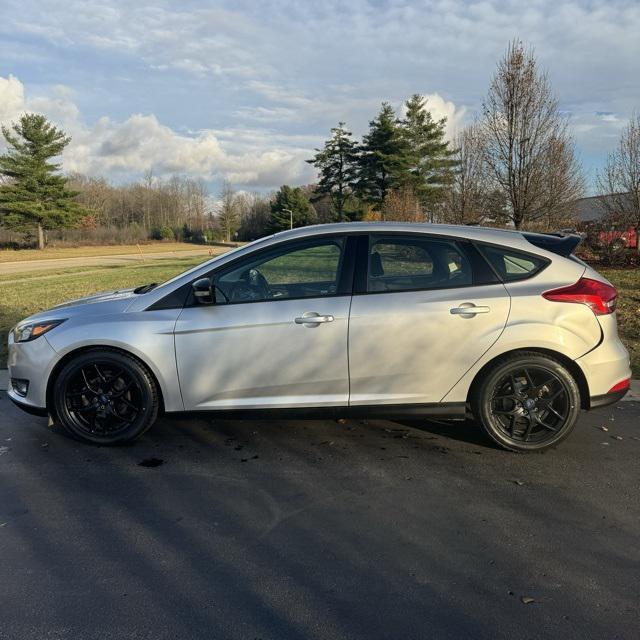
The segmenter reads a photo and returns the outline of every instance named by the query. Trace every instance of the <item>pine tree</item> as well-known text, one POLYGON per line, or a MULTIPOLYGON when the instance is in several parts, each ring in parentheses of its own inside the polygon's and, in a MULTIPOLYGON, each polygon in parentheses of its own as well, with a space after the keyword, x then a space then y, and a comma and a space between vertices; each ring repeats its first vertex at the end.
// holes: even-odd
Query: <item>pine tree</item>
POLYGON ((348 205, 353 193, 356 176, 358 156, 356 143, 352 138, 352 133, 345 128, 345 122, 340 122, 337 127, 331 129, 332 137, 325 142, 323 149, 316 149, 317 152, 313 159, 307 161, 319 170, 319 183, 314 191, 320 196, 328 195, 331 199, 333 211, 336 221, 341 222, 352 218, 353 212, 349 211, 348 205))
POLYGON ((426 99, 415 93, 405 104, 407 113, 401 123, 401 135, 406 145, 408 172, 405 185, 410 186, 425 212, 442 203, 452 182, 457 164, 455 157, 455 150, 449 149, 449 143, 445 138, 446 117, 435 121, 426 107, 426 99))
POLYGON ((300 227, 312 224, 316 221, 316 215, 315 210, 303 192, 299 187, 293 188, 287 185, 283 185, 276 194, 271 206, 271 226, 273 231, 279 231, 289 229, 293 227, 300 227))
POLYGON ((50 123, 44 116, 36 114, 26 114, 10 127, 1 127, 8 146, 8 152, 0 157, 0 174, 7 179, 0 187, 0 221, 5 227, 21 231, 30 231, 36 226, 38 239, 38 248, 44 248, 45 242, 44 230, 73 226, 85 212, 73 198, 78 194, 67 187, 67 179, 59 173, 60 165, 50 162, 52 158, 59 156, 70 141, 69 137, 50 123))
POLYGON ((399 123, 394 111, 390 104, 384 102, 377 117, 369 123, 369 131, 364 137, 360 152, 357 186, 358 192, 364 201, 372 205, 377 211, 382 211, 385 199, 390 190, 403 184, 406 179, 407 165, 407 146, 404 138, 400 133, 399 123))

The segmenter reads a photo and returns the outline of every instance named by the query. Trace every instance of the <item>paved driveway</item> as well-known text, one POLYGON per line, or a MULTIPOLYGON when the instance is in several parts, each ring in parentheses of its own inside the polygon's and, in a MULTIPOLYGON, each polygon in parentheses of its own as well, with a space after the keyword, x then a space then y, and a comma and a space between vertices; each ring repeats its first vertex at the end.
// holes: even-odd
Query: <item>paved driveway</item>
POLYGON ((145 438, 132 446, 115 449, 86 447, 47 429, 45 420, 20 414, 0 393, 0 637, 4 639, 102 638, 313 639, 542 638, 637 638, 640 625, 640 405, 631 402, 584 416, 572 437, 558 449, 542 455, 517 456, 494 449, 472 427, 431 422, 232 422, 207 419, 163 419, 145 438))

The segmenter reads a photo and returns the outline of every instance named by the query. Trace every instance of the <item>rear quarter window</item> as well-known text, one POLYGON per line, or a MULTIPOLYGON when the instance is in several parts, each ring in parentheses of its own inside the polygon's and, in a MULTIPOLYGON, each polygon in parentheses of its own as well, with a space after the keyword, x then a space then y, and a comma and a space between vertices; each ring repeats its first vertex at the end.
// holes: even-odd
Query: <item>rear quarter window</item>
POLYGON ((506 282, 521 280, 533 277, 547 266, 548 260, 541 257, 511 249, 486 245, 481 245, 480 249, 502 280, 506 282))

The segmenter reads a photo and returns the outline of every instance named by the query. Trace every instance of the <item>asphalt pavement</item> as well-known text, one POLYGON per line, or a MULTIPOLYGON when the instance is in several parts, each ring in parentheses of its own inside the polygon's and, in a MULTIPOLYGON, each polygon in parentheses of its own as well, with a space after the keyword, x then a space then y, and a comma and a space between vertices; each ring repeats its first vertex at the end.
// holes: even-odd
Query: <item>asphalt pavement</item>
POLYGON ((48 428, 46 420, 21 413, 0 392, 0 640, 100 639, 352 639, 638 638, 640 626, 640 404, 633 402, 583 415, 573 435, 556 449, 536 456, 511 454, 492 447, 472 424, 419 421, 220 421, 207 417, 162 419, 144 438, 130 446, 115 448, 86 447, 48 428))

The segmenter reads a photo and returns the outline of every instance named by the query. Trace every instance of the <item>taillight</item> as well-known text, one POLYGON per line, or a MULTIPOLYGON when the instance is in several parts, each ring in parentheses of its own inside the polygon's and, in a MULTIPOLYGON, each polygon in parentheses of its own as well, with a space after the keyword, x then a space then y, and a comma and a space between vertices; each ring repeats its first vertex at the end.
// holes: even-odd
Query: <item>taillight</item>
POLYGON ((612 286, 602 282, 587 278, 581 278, 579 281, 572 285, 548 291, 542 294, 545 299, 558 302, 579 303, 589 306, 596 315, 604 315, 614 313, 617 301, 617 290, 612 286))

